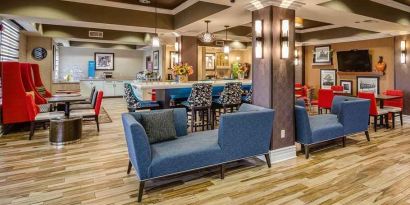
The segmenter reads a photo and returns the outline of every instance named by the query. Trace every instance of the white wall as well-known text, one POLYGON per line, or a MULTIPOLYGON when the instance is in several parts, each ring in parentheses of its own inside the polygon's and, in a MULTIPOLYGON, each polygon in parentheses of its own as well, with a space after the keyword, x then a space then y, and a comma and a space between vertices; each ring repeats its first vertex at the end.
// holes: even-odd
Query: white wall
MULTIPOLYGON (((59 75, 61 80, 66 75, 72 70, 75 72, 75 69, 79 69, 78 76, 82 78, 88 78, 88 61, 94 61, 94 53, 99 52, 114 53, 114 65, 113 78, 130 78, 134 79, 137 73, 145 70, 144 55, 144 51, 137 50, 115 49, 86 48, 74 47, 60 47, 60 71, 59 75)), ((96 71, 96 77, 99 77, 102 73, 102 71, 96 71)))

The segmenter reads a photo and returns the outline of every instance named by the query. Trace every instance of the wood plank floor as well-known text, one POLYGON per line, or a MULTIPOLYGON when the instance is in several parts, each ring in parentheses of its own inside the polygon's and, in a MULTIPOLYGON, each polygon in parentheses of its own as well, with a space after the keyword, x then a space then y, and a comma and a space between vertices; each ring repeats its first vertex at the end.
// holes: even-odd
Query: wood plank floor
MULTIPOLYGON (((410 204, 410 118, 406 118, 405 126, 390 130, 382 129, 376 133, 371 133, 371 142, 366 141, 364 134, 348 138, 346 149, 339 145, 313 152, 310 160, 305 160, 302 153, 295 159, 276 164, 269 169, 263 161, 257 158, 230 164, 224 180, 220 180, 216 167, 146 183, 147 191, 143 199, 143 204, 289 204, 293 205, 306 204, 410 204)), ((27 140, 27 132, 8 135, 0 138, 0 204, 136 204, 138 184, 133 171, 129 177, 126 173, 128 159, 120 115, 126 109, 122 99, 105 99, 103 104, 114 123, 101 124, 101 132, 97 133, 94 125, 84 127, 84 138, 81 142, 58 149, 48 144, 48 131, 38 130, 32 142, 27 140)))

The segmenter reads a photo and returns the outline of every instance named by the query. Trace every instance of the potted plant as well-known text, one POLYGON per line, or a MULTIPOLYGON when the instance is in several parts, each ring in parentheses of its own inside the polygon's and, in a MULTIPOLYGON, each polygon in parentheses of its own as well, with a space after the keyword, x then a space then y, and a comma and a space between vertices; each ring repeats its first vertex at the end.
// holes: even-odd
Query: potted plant
POLYGON ((181 63, 174 65, 174 67, 172 69, 173 74, 175 75, 179 83, 180 82, 187 82, 188 80, 188 75, 194 74, 193 73, 193 67, 189 65, 186 63, 181 63))

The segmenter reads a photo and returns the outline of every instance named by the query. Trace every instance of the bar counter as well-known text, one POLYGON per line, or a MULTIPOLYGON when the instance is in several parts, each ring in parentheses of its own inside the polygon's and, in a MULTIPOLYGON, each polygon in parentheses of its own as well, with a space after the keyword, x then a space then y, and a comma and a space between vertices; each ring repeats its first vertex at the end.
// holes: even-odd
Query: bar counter
POLYGON ((213 85, 213 87, 219 89, 217 90, 222 90, 225 83, 232 82, 242 82, 242 85, 249 89, 252 84, 252 80, 212 80, 208 81, 190 81, 185 83, 171 82, 143 82, 133 81, 132 85, 136 92, 139 98, 145 100, 152 100, 152 91, 155 90, 156 100, 160 102, 165 109, 169 106, 169 102, 172 95, 179 94, 183 95, 185 97, 190 92, 189 89, 193 87, 191 86, 196 83, 209 83, 213 85))

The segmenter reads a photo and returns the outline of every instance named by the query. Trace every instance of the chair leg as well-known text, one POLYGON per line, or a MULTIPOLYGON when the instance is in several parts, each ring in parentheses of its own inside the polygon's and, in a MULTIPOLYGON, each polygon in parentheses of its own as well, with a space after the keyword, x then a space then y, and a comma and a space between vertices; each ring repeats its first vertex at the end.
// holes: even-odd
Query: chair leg
POLYGON ((266 153, 265 156, 266 161, 269 168, 271 168, 271 164, 270 155, 269 153, 266 153))
POLYGON ((191 113, 191 133, 195 132, 194 131, 194 111, 192 108, 191 113))
POLYGON ((395 113, 391 113, 392 119, 392 127, 394 130, 395 126, 395 113))
POLYGON ((308 159, 309 157, 309 145, 304 145, 305 149, 305 158, 308 159))
POLYGON ((343 137, 342 138, 342 147, 346 147, 346 136, 345 136, 343 137))
POLYGON ((225 172, 225 168, 224 164, 221 164, 220 167, 220 178, 223 179, 224 179, 225 172))
POLYGON ((127 172, 127 174, 130 174, 132 166, 132 164, 130 160, 129 162, 127 172))
POLYGON ((144 191, 145 181, 140 181, 139 189, 138 196, 138 202, 141 202, 142 200, 143 193, 144 191))
POLYGON ((388 118, 389 118, 387 113, 384 117, 385 123, 386 128, 389 129, 390 127, 389 126, 389 122, 388 118))
POLYGON ((99 120, 98 116, 95 116, 95 119, 97 127, 97 131, 99 132, 100 131, 99 124, 99 120))
POLYGON ((367 141, 371 141, 370 140, 369 132, 367 131, 365 131, 365 136, 366 134, 367 141))
POLYGON ((32 123, 31 121, 30 127, 29 140, 31 140, 34 134, 35 130, 35 125, 36 125, 34 121, 32 123))
POLYGON ((402 127, 403 125, 403 114, 401 110, 400 115, 400 121, 402 127))
POLYGON ((378 122, 378 117, 376 116, 374 116, 374 131, 377 132, 377 123, 378 125, 377 120, 378 122))

